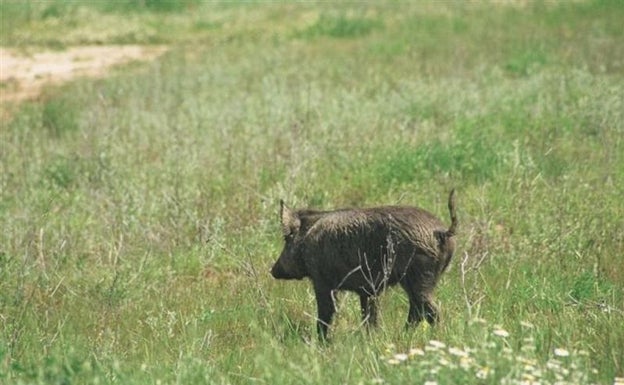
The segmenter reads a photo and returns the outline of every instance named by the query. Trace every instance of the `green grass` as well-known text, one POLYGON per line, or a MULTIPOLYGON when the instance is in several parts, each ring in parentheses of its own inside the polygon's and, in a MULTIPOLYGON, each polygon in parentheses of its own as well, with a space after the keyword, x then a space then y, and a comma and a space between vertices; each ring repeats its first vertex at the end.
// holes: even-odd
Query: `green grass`
POLYGON ((359 16, 348 16, 344 14, 335 15, 322 13, 314 24, 301 31, 298 36, 304 38, 313 38, 323 36, 334 38, 352 38, 361 37, 369 34, 374 30, 382 27, 382 23, 375 19, 359 16))
POLYGON ((26 103, 1 125, 0 190, 0 384, 132 384, 207 383, 241 384, 412 383, 519 384, 523 381, 610 384, 624 375, 624 275, 623 264, 624 172, 624 55, 623 6, 617 1, 502 6, 483 3, 352 4, 333 7, 328 4, 211 4, 189 0, 171 10, 167 2, 117 2, 107 7, 102 3, 1 1, 2 44, 28 50, 34 46, 63 47, 81 43, 171 43, 167 56, 126 73, 122 69, 101 80, 82 80, 48 91, 41 100, 26 103), (401 290, 390 290, 381 297, 381 327, 369 334, 359 327, 357 298, 342 294, 330 345, 316 343, 314 295, 308 282, 275 282, 267 272, 282 247, 277 213, 280 197, 293 206, 337 207, 399 203, 420 205, 447 219, 446 196, 456 186, 461 226, 456 254, 436 293, 443 317, 440 326, 403 330, 408 302, 401 290))

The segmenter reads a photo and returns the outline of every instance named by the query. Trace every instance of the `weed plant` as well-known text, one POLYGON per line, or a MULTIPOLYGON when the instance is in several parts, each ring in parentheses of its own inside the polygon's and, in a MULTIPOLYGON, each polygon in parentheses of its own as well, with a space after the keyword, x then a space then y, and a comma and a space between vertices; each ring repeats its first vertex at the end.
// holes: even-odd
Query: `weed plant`
POLYGON ((218 4, 190 1, 169 10, 169 2, 117 2, 138 8, 128 14, 94 2, 1 2, 2 44, 29 50, 33 45, 62 46, 86 42, 172 43, 171 51, 157 62, 115 71, 107 79, 78 81, 48 91, 39 100, 26 103, 2 124, 0 160, 0 384, 185 384, 190 383, 265 384, 454 384, 621 384, 624 373, 624 203, 624 29, 624 7, 617 1, 500 4, 496 3, 218 4), (308 283, 274 281, 267 272, 282 247, 277 211, 280 197, 295 207, 368 206, 382 204, 415 204, 447 219, 446 196, 456 186, 460 219, 457 252, 437 291, 443 319, 438 327, 404 330, 407 301, 399 290, 383 294, 379 328, 368 333, 360 328, 356 297, 343 294, 329 345, 315 341, 314 296, 308 283))

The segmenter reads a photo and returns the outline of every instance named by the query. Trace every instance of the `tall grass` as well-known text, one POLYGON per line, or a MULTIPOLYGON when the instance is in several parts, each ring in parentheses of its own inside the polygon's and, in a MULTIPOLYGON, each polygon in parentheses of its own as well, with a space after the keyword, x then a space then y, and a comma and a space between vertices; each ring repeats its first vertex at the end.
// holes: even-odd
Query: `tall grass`
MULTIPOLYGON (((622 29, 616 27, 624 14, 619 2, 601 2, 506 6, 487 4, 453 5, 436 3, 361 5, 218 5, 190 2, 193 8, 159 12, 143 10, 128 18, 96 6, 79 11, 147 29, 152 18, 220 24, 218 28, 172 35, 167 41, 179 41, 165 58, 126 74, 122 69, 103 80, 82 80, 51 91, 40 101, 28 102, 2 127, 0 224, 0 380, 14 384, 89 383, 429 383, 614 383, 624 370, 624 274, 622 270, 624 191, 622 29), (446 199, 449 188, 457 186, 461 228, 457 253, 437 292, 443 320, 436 328, 403 329, 408 302, 399 290, 382 295, 380 328, 368 334, 359 325, 356 298, 342 294, 330 345, 318 344, 314 334, 315 296, 307 283, 274 282, 267 271, 281 248, 277 210, 280 197, 294 206, 328 207, 396 203, 420 205, 447 219, 446 199), (193 35, 204 39, 201 44, 185 45, 193 35)), ((52 17, 73 19, 73 2, 53 15, 9 30, 2 43, 25 47, 43 42, 37 37, 52 17)), ((47 38, 72 44, 61 26, 48 32, 47 38)), ((2 2, 2 11, 25 12, 14 2, 2 2)), ((84 39, 101 34, 97 22, 84 39)), ((119 42, 113 33, 105 42, 119 42)))

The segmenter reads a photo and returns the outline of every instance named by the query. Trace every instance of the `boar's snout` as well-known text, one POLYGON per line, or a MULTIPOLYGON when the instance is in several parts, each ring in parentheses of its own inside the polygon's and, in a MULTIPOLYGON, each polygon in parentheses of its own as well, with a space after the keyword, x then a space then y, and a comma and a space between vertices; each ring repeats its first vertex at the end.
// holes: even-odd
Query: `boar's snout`
POLYGON ((271 270, 271 274, 274 278, 279 279, 286 279, 286 275, 284 269, 280 266, 279 262, 278 262, 274 264, 271 270))
POLYGON ((271 274, 274 278, 279 279, 303 279, 306 275, 305 273, 294 256, 287 252, 283 252, 273 266, 271 270, 271 274))
POLYGON ((278 260, 274 265, 271 270, 271 275, 276 279, 283 279, 287 280, 294 279, 303 279, 305 275, 301 273, 296 269, 288 269, 278 260))

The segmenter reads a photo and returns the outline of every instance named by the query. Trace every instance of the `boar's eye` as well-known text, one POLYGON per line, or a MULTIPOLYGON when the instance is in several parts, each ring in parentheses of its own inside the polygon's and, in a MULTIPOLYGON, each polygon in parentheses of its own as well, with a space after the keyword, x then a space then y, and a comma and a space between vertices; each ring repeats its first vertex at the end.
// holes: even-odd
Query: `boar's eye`
POLYGON ((293 231, 290 231, 286 234, 284 234, 284 238, 285 242, 290 243, 294 243, 297 238, 297 232, 293 231))

